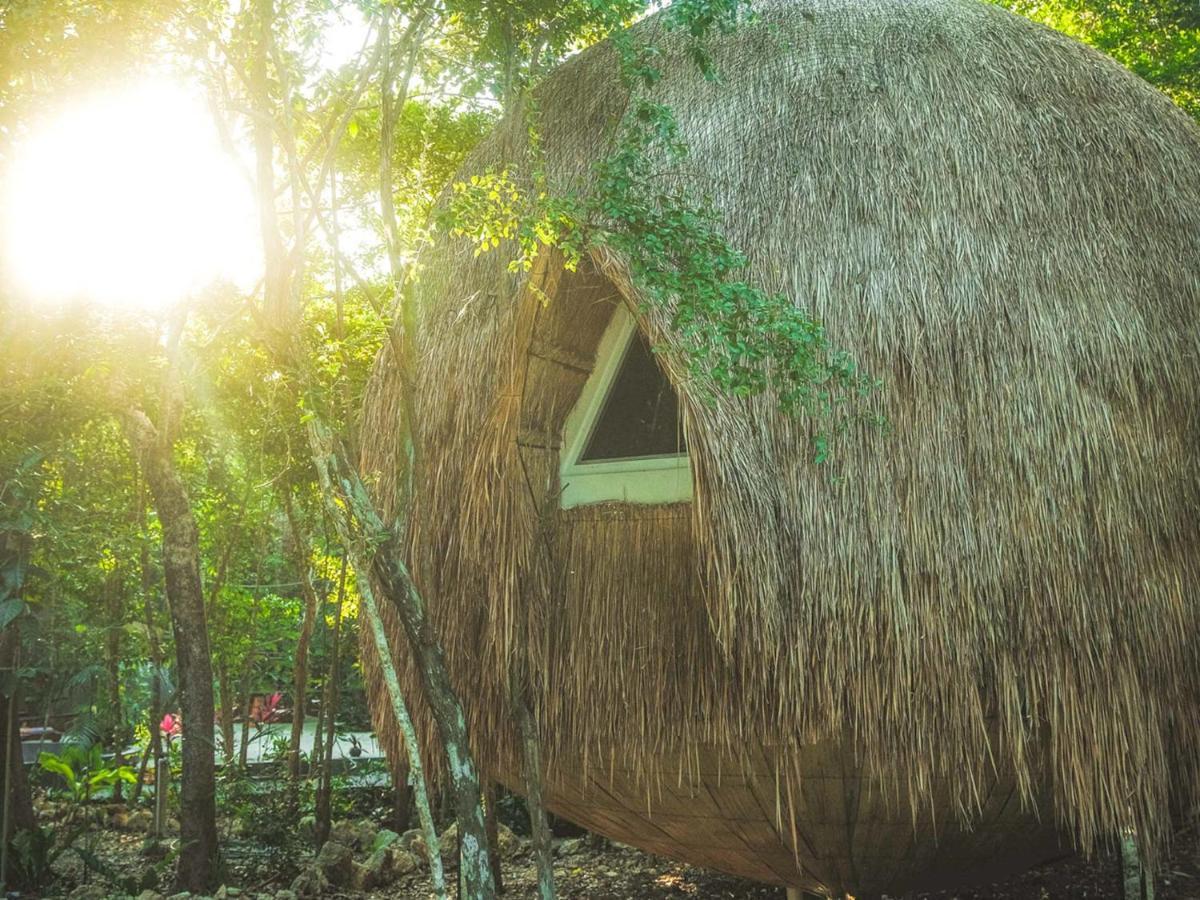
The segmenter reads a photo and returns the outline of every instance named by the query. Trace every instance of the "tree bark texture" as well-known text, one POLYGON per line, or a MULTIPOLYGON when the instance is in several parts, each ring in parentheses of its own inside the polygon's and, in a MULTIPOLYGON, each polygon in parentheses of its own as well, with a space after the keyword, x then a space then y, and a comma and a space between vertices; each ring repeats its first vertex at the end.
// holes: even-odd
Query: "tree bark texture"
POLYGON ((0 675, 7 683, 9 689, 0 695, 0 772, 7 787, 8 834, 4 838, 9 841, 17 831, 34 829, 36 823, 28 777, 24 766, 18 724, 18 715, 20 704, 19 682, 13 671, 18 661, 19 627, 15 621, 0 631, 0 675))
MULTIPOLYGON (((447 897, 439 844, 440 840, 434 823, 418 738, 400 686, 376 598, 369 579, 364 579, 359 587, 362 603, 394 716, 401 731, 407 756, 407 784, 397 783, 396 790, 399 797, 402 787, 411 787, 426 847, 432 887, 436 896, 441 899, 447 897)), ((497 889, 501 882, 496 877, 497 889)))
POLYGON ((537 864, 538 880, 538 897, 542 900, 552 900, 555 896, 552 835, 543 801, 542 780, 539 739, 536 722, 525 700, 516 677, 512 681, 512 704, 518 727, 522 756, 522 772, 531 826, 531 836, 537 864))
POLYGON ((143 411, 134 407, 122 413, 122 425, 146 478, 162 530, 162 562, 177 659, 180 705, 182 717, 181 844, 174 884, 178 891, 205 892, 214 879, 218 852, 215 800, 216 789, 212 730, 214 715, 212 669, 200 568, 199 533, 187 491, 175 468, 170 447, 143 411))

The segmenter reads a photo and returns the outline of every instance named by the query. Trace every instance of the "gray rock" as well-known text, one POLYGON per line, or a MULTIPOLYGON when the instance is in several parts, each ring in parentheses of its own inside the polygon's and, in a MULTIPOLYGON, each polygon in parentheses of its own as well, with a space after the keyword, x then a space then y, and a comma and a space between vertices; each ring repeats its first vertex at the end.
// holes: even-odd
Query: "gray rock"
POLYGON ((459 850, 459 834, 457 821, 445 829, 439 839, 439 849, 443 864, 447 869, 458 866, 459 850))
POLYGON ((509 858, 519 854, 524 850, 523 841, 508 827, 500 823, 497 829, 497 842, 499 855, 503 858, 509 858))
POLYGON ((108 900, 109 896, 109 892, 101 886, 96 884, 85 884, 77 887, 70 892, 67 896, 69 900, 108 900))
POLYGON ((379 830, 376 834, 371 846, 366 849, 373 853, 388 847, 400 840, 400 835, 389 829, 384 828, 379 830))
POLYGON ((335 840, 329 840, 322 847, 315 861, 315 867, 321 871, 331 884, 338 886, 344 886, 350 883, 353 864, 353 852, 350 847, 335 840))
POLYGON ((322 870, 314 866, 303 869, 291 883, 291 893, 299 900, 313 900, 321 897, 323 893, 331 887, 330 882, 322 870))
POLYGON ((153 826, 154 817, 152 812, 149 810, 138 809, 131 812, 128 816, 126 822, 126 827, 132 830, 143 831, 150 831, 153 826))
POLYGON ((346 820, 340 820, 332 823, 329 836, 329 840, 342 844, 355 850, 368 851, 372 848, 378 832, 377 826, 368 820, 361 820, 354 822, 346 820))
POLYGON ((571 857, 580 855, 585 852, 584 842, 582 838, 569 838, 561 841, 556 848, 557 855, 564 857, 571 857))
POLYGON ((389 878, 394 879, 415 872, 421 865, 421 861, 413 854, 397 846, 391 846, 382 851, 386 854, 385 865, 385 872, 389 873, 389 878))
POLYGON ((289 889, 279 889, 273 896, 273 900, 297 900, 297 896, 295 892, 289 889))
POLYGON ((426 847, 423 833, 417 829, 410 829, 401 835, 399 841, 399 846, 411 853, 423 859, 427 857, 426 847))
POLYGON ((164 895, 156 891, 149 889, 144 890, 137 896, 136 900, 165 900, 164 895))
POLYGON ((401 876, 415 871, 419 865, 419 860, 412 854, 395 843, 374 852, 362 863, 354 863, 351 881, 351 885, 355 890, 366 891, 389 884, 401 876))

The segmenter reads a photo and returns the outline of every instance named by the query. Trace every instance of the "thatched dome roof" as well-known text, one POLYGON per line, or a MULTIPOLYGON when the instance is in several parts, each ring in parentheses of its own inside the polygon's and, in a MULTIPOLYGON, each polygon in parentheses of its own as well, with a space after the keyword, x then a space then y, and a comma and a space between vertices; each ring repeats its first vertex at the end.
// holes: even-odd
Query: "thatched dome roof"
MULTIPOLYGON (((1195 809, 1200 740, 1197 575, 1200 486, 1200 129, 1151 87, 1077 42, 976 0, 775 0, 757 5, 759 20, 715 42, 716 83, 698 77, 677 34, 659 35, 665 75, 657 95, 674 108, 693 155, 672 177, 713 200, 755 283, 792 295, 824 319, 830 336, 884 382, 879 399, 891 428, 854 431, 836 446, 832 469, 812 465, 807 423, 781 414, 769 398, 695 403, 680 386, 696 496, 690 504, 558 508, 558 435, 585 381, 613 302, 637 301, 618 260, 598 258, 573 277, 547 261, 526 281, 505 271, 511 247, 475 258, 465 240, 441 237, 428 252, 419 288, 425 319, 419 410, 422 450, 413 527, 413 565, 440 625, 484 762, 502 774, 514 770, 506 696, 511 666, 526 680, 548 758, 551 806, 634 844, 771 880, 861 890, 966 876, 982 857, 1002 860, 1031 808, 1086 845, 1132 823, 1151 850, 1163 842, 1172 803, 1195 809)), ((539 89, 541 133, 556 188, 586 192, 627 101, 610 48, 598 46, 574 58, 539 89)), ((395 375, 383 359, 368 410, 367 457, 387 503, 394 479, 395 375)), ((472 156, 463 175, 508 162, 520 170, 526 128, 507 122, 472 156)), ((659 341, 671 341, 653 315, 640 322, 659 341)))

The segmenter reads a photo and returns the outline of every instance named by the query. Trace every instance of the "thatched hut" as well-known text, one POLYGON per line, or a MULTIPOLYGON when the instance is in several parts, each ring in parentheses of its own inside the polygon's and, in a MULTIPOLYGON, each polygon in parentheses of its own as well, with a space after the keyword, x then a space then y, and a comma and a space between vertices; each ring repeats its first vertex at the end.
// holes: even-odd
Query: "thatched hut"
MULTIPOLYGON (((657 853, 775 883, 857 893, 958 882, 1024 865, 1133 827, 1150 853, 1163 846, 1172 815, 1196 809, 1200 742, 1197 580, 1200 420, 1200 129, 1147 84, 1077 42, 977 0, 772 0, 758 6, 758 20, 714 42, 718 81, 704 81, 687 58, 685 40, 652 18, 640 25, 664 50, 659 97, 675 109, 692 157, 668 177, 711 199, 757 284, 797 297, 875 377, 889 430, 854 429, 836 445, 832 467, 813 465, 808 422, 782 414, 771 397, 698 400, 680 376, 662 314, 645 310, 621 260, 595 253, 573 274, 545 254, 529 275, 509 274, 510 247, 476 257, 466 241, 444 236, 428 252, 418 290, 423 320, 418 414, 422 445, 410 533, 414 571, 440 629, 483 767, 516 787, 517 755, 507 697, 515 670, 538 722, 549 808, 594 830, 657 853)), ((602 44, 571 60, 538 90, 546 168, 556 189, 586 191, 628 100, 612 49, 602 44)), ((385 507, 395 486, 396 376, 383 358, 368 402, 366 459, 385 507)), ((469 158, 464 177, 525 153, 526 125, 507 122, 469 158)), ((377 726, 395 750, 387 702, 375 696, 377 726)))

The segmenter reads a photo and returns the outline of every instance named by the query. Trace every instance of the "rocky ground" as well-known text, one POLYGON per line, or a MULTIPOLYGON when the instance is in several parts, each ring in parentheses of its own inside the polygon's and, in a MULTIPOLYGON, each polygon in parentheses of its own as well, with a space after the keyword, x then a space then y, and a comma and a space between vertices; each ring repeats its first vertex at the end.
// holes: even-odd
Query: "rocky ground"
MULTIPOLYGON (((431 895, 423 844, 416 830, 398 835, 364 820, 336 822, 329 841, 315 857, 289 856, 282 866, 279 857, 265 857, 250 839, 228 839, 227 884, 214 894, 215 900, 304 900, 308 898, 353 898, 357 900, 427 900, 431 895)), ((555 873, 559 896, 567 900, 661 900, 693 897, 720 900, 782 900, 782 890, 699 869, 597 839, 574 837, 556 840, 555 873)), ((1002 883, 917 898, 911 900, 1116 900, 1120 898, 1119 865, 1115 857, 1105 856, 1094 860, 1070 859, 1032 871, 1002 883)), ((162 848, 149 851, 138 821, 113 828, 112 821, 92 837, 89 847, 108 872, 156 874, 164 883, 169 861, 162 848)), ((1156 900, 1200 900, 1200 857, 1195 834, 1182 834, 1156 885, 1156 900)), ((40 896, 90 900, 137 897, 141 900, 168 900, 153 888, 138 895, 124 892, 74 859, 63 859, 55 889, 40 896)), ((502 826, 500 843, 506 895, 517 898, 535 897, 536 871, 529 843, 502 826)), ((449 878, 453 881, 453 831, 443 841, 449 878)), ((169 900, 184 900, 188 895, 175 895, 169 900)))

